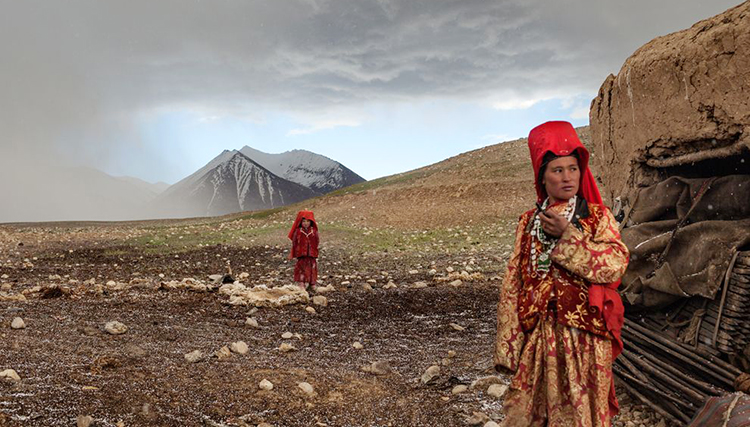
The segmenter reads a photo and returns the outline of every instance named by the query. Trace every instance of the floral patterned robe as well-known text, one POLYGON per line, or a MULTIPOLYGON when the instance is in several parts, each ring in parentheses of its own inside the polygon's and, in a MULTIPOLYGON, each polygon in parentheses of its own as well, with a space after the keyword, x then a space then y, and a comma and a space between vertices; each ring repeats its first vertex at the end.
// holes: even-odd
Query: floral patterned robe
MULTIPOLYGON (((503 426, 552 426, 579 427, 608 426, 617 406, 612 390, 612 336, 607 330, 602 314, 588 303, 588 289, 591 283, 610 283, 619 280, 627 266, 629 252, 620 238, 616 221, 606 207, 579 199, 575 218, 561 236, 551 254, 552 264, 547 275, 540 275, 531 264, 531 246, 537 243, 537 251, 542 250, 537 240, 532 238, 530 230, 536 210, 531 210, 521 216, 516 234, 515 247, 501 289, 497 315, 498 326, 494 365, 514 372, 510 390, 505 400, 506 416, 503 426)), ((551 207, 560 213, 565 204, 551 207)))

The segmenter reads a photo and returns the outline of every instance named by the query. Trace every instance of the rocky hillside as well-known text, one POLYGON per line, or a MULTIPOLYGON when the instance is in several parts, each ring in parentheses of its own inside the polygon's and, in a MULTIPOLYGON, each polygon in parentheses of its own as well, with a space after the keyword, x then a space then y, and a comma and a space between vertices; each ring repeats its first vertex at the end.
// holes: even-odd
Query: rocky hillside
MULTIPOLYGON (((433 227, 441 228, 457 225, 490 223, 499 219, 513 219, 534 205, 533 179, 526 138, 494 145, 468 152, 420 169, 359 184, 334 192, 324 197, 306 201, 291 208, 281 215, 291 215, 293 210, 304 207, 315 210, 317 216, 322 219, 343 220, 364 226, 370 224, 376 227, 389 226, 426 229, 433 227)), ((590 138, 587 126, 576 129, 585 145, 589 145, 590 138)))

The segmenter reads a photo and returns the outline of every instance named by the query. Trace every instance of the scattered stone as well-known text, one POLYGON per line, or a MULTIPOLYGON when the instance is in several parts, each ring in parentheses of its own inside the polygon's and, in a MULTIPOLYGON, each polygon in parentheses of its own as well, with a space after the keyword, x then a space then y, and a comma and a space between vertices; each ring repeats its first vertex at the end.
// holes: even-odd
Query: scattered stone
POLYGON ((266 379, 263 379, 259 384, 259 388, 262 390, 268 391, 272 390, 274 386, 273 383, 272 383, 266 379))
POLYGON ((455 323, 450 323, 449 326, 455 330, 458 331, 464 331, 465 329, 465 328, 455 323))
POLYGON ((455 287, 459 287, 463 284, 462 280, 458 279, 449 283, 449 285, 455 287))
POLYGON ((123 323, 116 321, 111 321, 106 323, 104 328, 107 333, 114 335, 120 335, 126 333, 128 329, 123 323))
POLYGON ((12 320, 11 324, 11 328, 14 329, 24 329, 25 327, 25 323, 22 318, 18 317, 16 317, 12 320))
POLYGON ((508 386, 504 384, 491 384, 487 390, 487 394, 498 399, 502 398, 507 391, 508 390, 508 386))
POLYGON ((456 356, 456 352, 453 350, 449 350, 448 353, 447 352, 449 358, 454 358, 456 356))
POLYGON ((238 279, 244 279, 249 278, 250 274, 246 272, 242 272, 238 277, 240 278, 238 279))
POLYGON ((446 272, 450 273, 454 272, 454 268, 449 266, 449 267, 446 268, 446 272))
POLYGON ((431 276, 433 276, 437 274, 437 270, 436 269, 432 269, 428 271, 428 274, 431 276))
POLYGON ((359 342, 354 342, 352 345, 353 348, 358 350, 363 349, 363 345, 359 342))
POLYGON ((2 291, 6 292, 11 290, 12 289, 12 285, 9 283, 5 283, 0 286, 0 291, 2 291))
POLYGON ((240 341, 230 344, 230 348, 232 352, 242 355, 246 354, 247 353, 249 349, 247 344, 243 341, 240 341))
POLYGON ((313 395, 314 394, 314 390, 311 384, 310 384, 306 382, 300 382, 299 384, 298 382, 298 386, 305 394, 309 395, 313 395))
POLYGON ((285 353, 293 351, 297 350, 296 349, 293 345, 286 343, 282 343, 279 347, 278 349, 283 352, 285 353))
POLYGON ((421 378, 422 385, 423 384, 427 384, 435 380, 440 374, 440 367, 436 365, 433 365, 428 368, 424 373, 421 378))
POLYGON ((259 424, 258 423, 257 427, 275 427, 272 425, 264 422, 259 424))
POLYGON ((455 395, 458 394, 465 392, 469 388, 465 385, 464 385, 460 384, 462 385, 457 385, 452 389, 451 393, 455 395))
POLYGON ((366 282, 369 284, 376 284, 377 282, 377 280, 375 279, 368 279, 366 282))
POLYGON ((91 416, 87 416, 79 415, 76 420, 77 426, 78 427, 89 427, 93 425, 94 420, 91 416))
POLYGON ((312 300, 315 305, 326 307, 328 303, 328 301, 326 297, 321 295, 315 295, 312 300))
POLYGON ((383 289, 387 290, 395 288, 397 288, 397 286, 393 281, 389 281, 384 287, 383 285, 383 289))
POLYGON ((316 293, 320 294, 332 292, 336 290, 334 286, 332 285, 328 285, 326 286, 320 286, 316 288, 316 293))
POLYGON ((414 275, 419 273, 419 270, 411 270, 410 269, 409 274, 414 275))
POLYGON ((362 289, 366 291, 373 291, 373 289, 371 285, 367 283, 366 283, 362 285, 362 289))
POLYGON ((496 422, 492 421, 487 421, 489 422, 485 423, 483 427, 501 427, 496 422))
POLYGON ((245 325, 254 328, 259 328, 259 324, 257 320, 255 318, 249 317, 248 317, 245 322, 245 325))
POLYGON ((489 386, 495 384, 503 384, 503 380, 498 376, 491 375, 493 376, 488 376, 480 378, 472 382, 469 389, 475 390, 486 391, 489 386))
POLYGON ((423 282, 424 281, 420 281, 415 283, 412 285, 412 288, 417 289, 425 288, 428 287, 427 283, 423 282))
POLYGON ((341 284, 343 286, 347 286, 351 284, 351 282, 349 281, 342 281, 341 284))
POLYGON ((225 284, 219 290, 219 292, 229 296, 228 305, 241 306, 252 305, 258 307, 279 307, 298 303, 307 304, 310 300, 309 295, 305 290, 295 285, 287 285, 280 287, 270 288, 264 285, 258 285, 252 288, 247 288, 241 284, 236 283, 234 284, 225 284))
POLYGON ((374 375, 381 376, 386 375, 392 372, 392 369, 389 363, 385 361, 375 361, 371 365, 363 367, 362 369, 364 372, 368 372, 374 375))
POLYGON ((220 284, 224 276, 220 274, 215 274, 213 275, 209 275, 208 277, 210 282, 214 284, 220 284))
POLYGON ((282 339, 291 339, 293 336, 294 335, 290 332, 286 332, 281 335, 282 339))
POLYGON ((479 412, 473 412, 472 416, 466 419, 466 424, 470 426, 482 426, 491 420, 486 414, 479 412))
POLYGON ((2 274, 4 275, 0 276, 1 279, 5 280, 9 278, 10 277, 6 274, 2 274))
POLYGON ((315 314, 316 312, 316 311, 313 307, 309 306, 305 308, 306 311, 311 314, 315 314))
POLYGON ((226 359, 231 357, 231 352, 230 350, 226 345, 219 350, 215 353, 215 356, 220 360, 226 359))
POLYGON ((185 360, 189 362, 190 363, 196 363, 202 360, 203 358, 203 353, 199 350, 195 350, 191 352, 184 355, 185 360))
POLYGON ((11 369, 8 369, 1 372, 0 373, 0 378, 13 381, 21 381, 20 377, 15 370, 11 369))

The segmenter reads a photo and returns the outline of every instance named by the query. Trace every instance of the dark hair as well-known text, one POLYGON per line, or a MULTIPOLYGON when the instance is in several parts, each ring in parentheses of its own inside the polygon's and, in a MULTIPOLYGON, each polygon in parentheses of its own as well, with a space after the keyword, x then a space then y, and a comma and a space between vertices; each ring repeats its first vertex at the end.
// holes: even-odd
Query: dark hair
POLYGON ((543 187, 543 178, 547 167, 549 163, 558 158, 572 156, 576 158, 580 162, 580 156, 577 149, 568 156, 559 156, 550 151, 546 152, 543 156, 541 165, 539 170, 538 181, 539 185, 543 187))

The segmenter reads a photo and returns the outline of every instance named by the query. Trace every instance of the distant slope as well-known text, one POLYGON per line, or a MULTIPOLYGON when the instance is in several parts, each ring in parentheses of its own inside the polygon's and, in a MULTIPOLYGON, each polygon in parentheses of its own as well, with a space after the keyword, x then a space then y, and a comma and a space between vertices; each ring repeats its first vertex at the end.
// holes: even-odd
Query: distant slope
POLYGON ((305 150, 294 150, 278 154, 265 153, 250 147, 246 146, 239 151, 276 175, 293 182, 300 184, 320 193, 328 193, 352 185, 364 182, 364 179, 340 163, 321 155, 305 150))
POLYGON ((283 206, 320 195, 311 189, 279 177, 238 151, 225 151, 199 170, 166 190, 154 203, 153 209, 155 217, 178 217, 215 216, 244 211, 269 209, 283 206))
MULTIPOLYGON (((305 203, 304 207, 315 210, 316 216, 320 221, 343 221, 366 225, 404 227, 424 229, 432 227, 446 227, 470 223, 485 223, 508 219, 515 220, 518 215, 534 206, 535 196, 532 171, 526 138, 489 146, 458 155, 435 164, 411 171, 358 184, 305 203)), ((590 145, 588 126, 576 129, 585 145, 590 145)), ((290 216, 290 212, 280 214, 290 216)))

